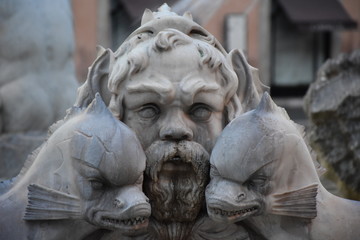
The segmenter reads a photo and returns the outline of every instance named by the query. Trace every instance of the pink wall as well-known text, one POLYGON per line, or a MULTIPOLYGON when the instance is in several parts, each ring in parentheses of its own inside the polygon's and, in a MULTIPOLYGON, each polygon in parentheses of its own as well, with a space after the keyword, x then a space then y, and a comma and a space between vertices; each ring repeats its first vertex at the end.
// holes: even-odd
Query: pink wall
POLYGON ((341 46, 340 50, 343 52, 350 52, 355 49, 359 49, 360 47, 360 1, 358 0, 342 0, 342 2, 345 8, 352 18, 356 21, 357 21, 358 25, 356 30, 343 32, 341 35, 341 46))
POLYGON ((246 0, 226 0, 217 13, 214 15, 204 27, 211 33, 224 45, 224 30, 226 15, 234 13, 244 13, 247 9, 247 30, 246 28, 248 38, 247 39, 247 54, 248 60, 252 66, 258 67, 259 61, 259 25, 259 3, 262 1, 246 0), (253 5, 251 4, 256 3, 253 5))
POLYGON ((75 59, 77 78, 79 82, 84 82, 86 79, 88 68, 94 60, 96 56, 97 35, 98 7, 98 0, 73 0, 72 3, 73 8, 74 24, 76 44, 75 59))

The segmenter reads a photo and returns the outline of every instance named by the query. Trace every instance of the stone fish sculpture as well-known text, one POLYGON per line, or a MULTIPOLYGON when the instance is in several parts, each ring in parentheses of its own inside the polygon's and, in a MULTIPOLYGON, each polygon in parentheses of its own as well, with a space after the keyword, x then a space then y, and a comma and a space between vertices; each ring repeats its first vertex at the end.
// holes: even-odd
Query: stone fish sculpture
POLYGON ((256 109, 246 113, 235 119, 224 129, 213 150, 211 158, 211 180, 206 191, 207 208, 209 216, 214 220, 222 222, 236 222, 240 221, 267 239, 311 239, 315 240, 326 239, 340 239, 344 240, 357 239, 360 234, 358 225, 360 218, 360 202, 340 198, 331 194, 324 188, 319 180, 318 173, 301 133, 297 127, 289 118, 284 110, 276 106, 267 93, 265 93, 259 105, 256 109))
POLYGON ((125 125, 113 117, 97 93, 95 100, 83 111, 75 107, 63 121, 54 125, 49 131, 53 131, 46 142, 28 159, 23 169, 12 185, 8 183, 8 187, 0 197, 0 239, 98 239, 108 230, 119 230, 125 235, 133 235, 146 229, 151 212, 147 197, 142 193, 143 172, 145 168, 145 155, 134 133, 125 125))

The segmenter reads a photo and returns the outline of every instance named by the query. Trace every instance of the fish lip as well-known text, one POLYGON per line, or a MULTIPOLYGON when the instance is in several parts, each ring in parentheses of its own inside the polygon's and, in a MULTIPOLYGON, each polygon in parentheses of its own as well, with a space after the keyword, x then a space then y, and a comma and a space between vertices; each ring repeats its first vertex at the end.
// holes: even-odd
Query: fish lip
POLYGON ((99 212, 95 213, 92 224, 99 226, 102 228, 110 230, 119 230, 123 232, 127 232, 129 233, 139 231, 143 229, 147 228, 151 211, 150 209, 142 207, 142 208, 136 210, 135 209, 136 213, 130 215, 123 212, 118 214, 114 214, 114 212, 104 211, 99 212))
POLYGON ((95 219, 96 224, 102 228, 110 230, 120 230, 126 232, 139 230, 147 227, 148 225, 149 220, 149 216, 138 216, 126 219, 115 217, 111 215, 113 214, 101 214, 101 216, 98 216, 96 220, 95 219))
POLYGON ((236 204, 225 203, 224 201, 212 199, 208 202, 207 209, 210 219, 211 217, 214 221, 232 223, 236 222, 241 221, 249 217, 259 215, 262 211, 262 207, 260 203, 256 202, 251 202, 243 203, 235 205, 236 204))

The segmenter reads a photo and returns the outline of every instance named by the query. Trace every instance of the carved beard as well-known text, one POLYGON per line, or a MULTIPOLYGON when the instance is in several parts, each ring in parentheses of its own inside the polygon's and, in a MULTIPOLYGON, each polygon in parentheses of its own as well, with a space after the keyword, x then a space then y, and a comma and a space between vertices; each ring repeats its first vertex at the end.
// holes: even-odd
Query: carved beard
POLYGON ((201 145, 195 142, 185 141, 176 142, 164 141, 156 141, 146 150, 147 162, 145 179, 144 184, 145 188, 145 192, 149 198, 151 204, 153 217, 159 221, 170 221, 183 222, 194 221, 202 208, 204 201, 204 193, 207 182, 208 184, 209 166, 209 154, 201 145))

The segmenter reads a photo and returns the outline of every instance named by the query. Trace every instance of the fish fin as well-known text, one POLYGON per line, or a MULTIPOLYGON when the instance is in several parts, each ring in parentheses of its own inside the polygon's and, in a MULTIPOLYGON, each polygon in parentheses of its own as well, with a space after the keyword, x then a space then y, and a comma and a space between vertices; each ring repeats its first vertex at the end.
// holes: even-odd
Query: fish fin
POLYGON ((30 184, 28 187, 28 202, 23 219, 26 220, 47 220, 70 219, 77 219, 81 218, 81 212, 80 199, 73 195, 68 194, 49 188, 35 184, 30 184))
POLYGON ((315 218, 317 216, 316 199, 318 187, 318 184, 313 184, 306 187, 291 191, 279 194, 272 195, 273 200, 271 204, 270 211, 271 214, 289 216, 304 218, 311 219, 315 218))

